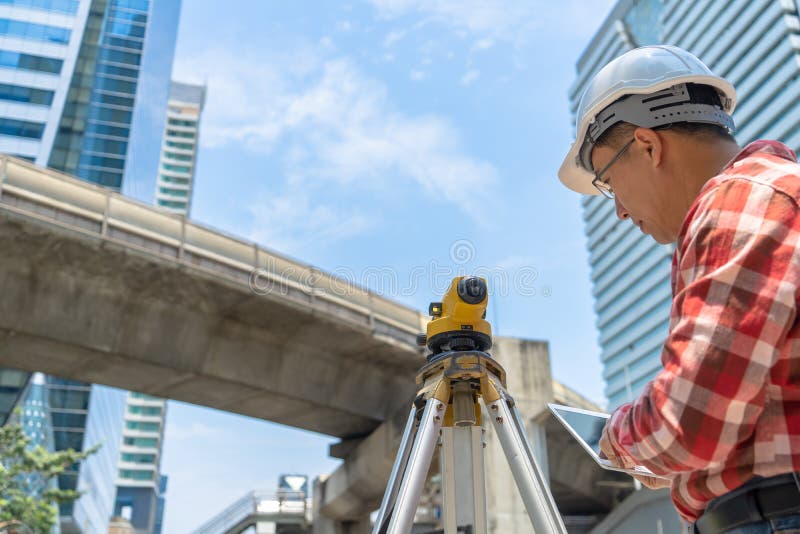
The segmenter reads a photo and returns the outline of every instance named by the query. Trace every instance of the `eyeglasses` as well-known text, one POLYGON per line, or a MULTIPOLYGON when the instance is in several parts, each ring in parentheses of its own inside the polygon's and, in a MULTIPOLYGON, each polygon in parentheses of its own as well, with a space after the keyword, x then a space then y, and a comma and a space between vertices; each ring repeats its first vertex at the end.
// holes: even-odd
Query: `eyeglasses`
POLYGON ((592 183, 604 197, 611 199, 615 199, 615 195, 611 185, 608 181, 603 181, 602 177, 608 170, 625 152, 635 140, 635 138, 633 138, 625 144, 619 151, 600 171, 595 173, 595 177, 592 182, 592 183))

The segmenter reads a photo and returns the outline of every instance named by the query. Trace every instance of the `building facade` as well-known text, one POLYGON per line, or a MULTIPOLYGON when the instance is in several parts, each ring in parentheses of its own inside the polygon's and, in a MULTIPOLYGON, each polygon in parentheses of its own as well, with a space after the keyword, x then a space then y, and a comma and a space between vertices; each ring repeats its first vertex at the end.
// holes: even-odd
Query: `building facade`
POLYGON ((170 92, 155 197, 157 205, 173 212, 188 216, 190 211, 198 148, 200 119, 205 100, 206 87, 173 81, 170 92))
POLYGON ((0 151, 22 157, 108 187, 120 189, 125 170, 133 112, 152 0, 8 0, 0 3, 0 151))
POLYGON ((130 521, 136 532, 143 532, 160 534, 160 529, 155 526, 160 525, 163 512, 166 487, 166 479, 160 475, 160 467, 166 412, 166 400, 139 393, 129 392, 127 396, 122 434, 122 439, 116 474, 117 489, 114 515, 122 517, 130 521))
POLYGON ((125 391, 95 384, 90 386, 79 382, 70 381, 47 376, 51 414, 56 450, 63 450, 68 445, 77 450, 84 450, 100 444, 98 451, 80 463, 77 470, 69 469, 59 476, 59 485, 61 489, 75 488, 83 494, 77 501, 60 505, 60 521, 62 534, 106 533, 114 504, 115 488, 113 482, 122 428, 120 422, 123 416, 125 391))
MULTIPOLYGON (((673 44, 688 50, 705 62, 715 73, 728 79, 737 89, 739 100, 733 115, 737 128, 736 137, 741 146, 760 137, 781 140, 797 151, 800 146, 800 22, 795 0, 734 1, 705 3, 686 0, 621 0, 614 7, 577 61, 576 80, 568 92, 573 115, 584 89, 592 76, 610 60, 637 46, 653 44, 673 44)), ((610 409, 633 399, 661 368, 661 348, 668 330, 671 291, 669 277, 674 246, 657 244, 633 225, 616 217, 614 203, 601 196, 586 196, 582 203, 606 389, 610 409)))

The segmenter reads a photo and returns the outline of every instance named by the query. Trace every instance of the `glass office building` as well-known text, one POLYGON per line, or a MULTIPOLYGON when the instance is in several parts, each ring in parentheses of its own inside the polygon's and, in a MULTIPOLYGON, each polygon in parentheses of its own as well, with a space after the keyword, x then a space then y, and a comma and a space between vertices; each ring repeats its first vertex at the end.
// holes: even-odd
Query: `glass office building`
MULTIPOLYGON (((577 61, 576 80, 568 92, 573 115, 589 79, 610 60, 637 46, 652 44, 673 44, 693 52, 715 72, 733 82, 740 96, 734 117, 737 127, 737 139, 741 146, 760 137, 783 141, 796 151, 800 148, 800 23, 795 0, 736 0, 724 2, 697 2, 686 0, 621 0, 614 7, 577 61)), ((610 409, 634 398, 661 367, 660 357, 662 344, 667 334, 671 296, 669 277, 673 245, 659 245, 629 222, 616 219, 614 204, 600 196, 586 196, 582 201, 606 390, 610 409)))
POLYGON ((115 488, 113 483, 121 436, 121 423, 124 406, 124 392, 113 388, 61 379, 34 372, 23 391, 22 399, 18 404, 19 410, 11 414, 10 422, 20 424, 34 446, 42 446, 50 450, 72 449, 83 452, 99 444, 99 450, 80 463, 69 466, 57 478, 58 488, 79 490, 83 494, 77 501, 59 504, 59 525, 55 530, 64 534, 83 533, 106 533, 113 508, 115 488))
POLYGON ((48 376, 47 381, 55 447, 58 451, 70 447, 76 450, 85 450, 99 444, 99 450, 78 465, 72 467, 59 476, 59 487, 63 489, 76 489, 84 493, 77 501, 60 505, 60 525, 62 534, 81 533, 106 533, 113 508, 115 495, 114 474, 119 453, 124 407, 125 391, 98 385, 90 385, 48 376))
POLYGON ((150 10, 150 0, 5 0, 0 5, 0 151, 22 157, 108 187, 120 189, 125 169, 132 118, 150 10))

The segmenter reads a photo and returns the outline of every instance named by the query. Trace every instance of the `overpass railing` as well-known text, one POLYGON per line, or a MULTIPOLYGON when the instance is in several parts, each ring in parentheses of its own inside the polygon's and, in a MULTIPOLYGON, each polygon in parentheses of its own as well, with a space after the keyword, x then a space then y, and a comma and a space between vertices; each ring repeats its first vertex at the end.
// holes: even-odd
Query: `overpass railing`
POLYGON ((415 345, 415 335, 423 330, 427 319, 421 313, 361 287, 350 281, 257 245, 193 222, 180 215, 176 215, 56 171, 38 167, 26 161, 0 154, 0 209, 15 212, 78 232, 123 245, 138 252, 174 261, 182 265, 249 288, 255 294, 278 297, 327 312, 339 319, 371 329, 376 335, 415 345))
POLYGON ((192 534, 237 534, 242 530, 260 521, 287 524, 308 525, 310 521, 310 516, 311 507, 304 492, 288 492, 282 491, 276 492, 252 491, 236 501, 213 518, 196 529, 192 534))

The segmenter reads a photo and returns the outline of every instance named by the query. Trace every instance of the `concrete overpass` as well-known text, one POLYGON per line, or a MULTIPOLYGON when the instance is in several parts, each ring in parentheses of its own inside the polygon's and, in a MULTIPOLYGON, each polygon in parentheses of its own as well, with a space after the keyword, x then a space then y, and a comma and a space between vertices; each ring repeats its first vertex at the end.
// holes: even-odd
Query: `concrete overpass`
POLYGON ((366 436, 413 394, 413 374, 424 359, 413 338, 426 321, 420 313, 328 275, 318 269, 57 172, 42 169, 3 155, 0 159, 0 329, 0 365, 110 385, 230 411, 344 438, 366 436))

